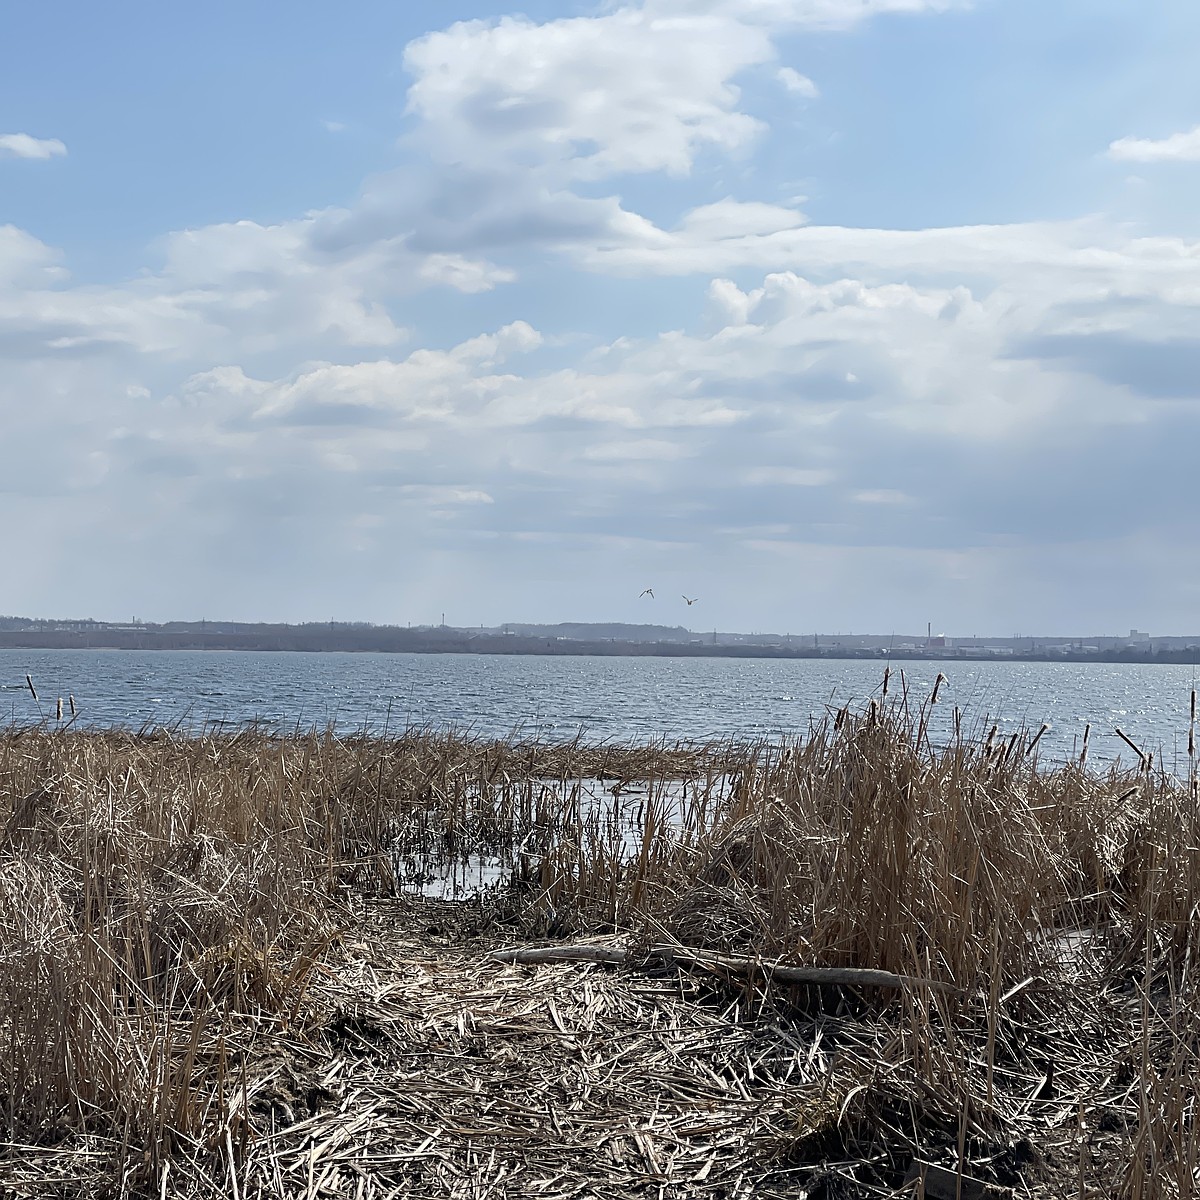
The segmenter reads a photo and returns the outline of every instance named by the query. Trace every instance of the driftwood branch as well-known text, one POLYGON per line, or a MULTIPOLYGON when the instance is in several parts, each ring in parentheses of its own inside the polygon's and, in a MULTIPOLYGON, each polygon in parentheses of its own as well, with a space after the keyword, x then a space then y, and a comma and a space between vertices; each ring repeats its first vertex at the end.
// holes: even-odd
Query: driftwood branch
POLYGON ((781 964, 771 960, 723 955, 677 945, 656 946, 644 953, 634 953, 616 948, 591 944, 578 944, 543 947, 529 947, 494 951, 489 956, 492 960, 505 963, 528 965, 564 962, 579 962, 614 965, 660 962, 712 973, 748 978, 762 976, 771 982, 890 988, 914 987, 940 991, 954 991, 952 985, 872 968, 802 966, 781 964))
POLYGON ((488 957, 499 962, 526 965, 563 962, 578 962, 620 965, 625 963, 629 957, 627 951, 611 947, 586 944, 543 947, 528 947, 490 952, 488 957))

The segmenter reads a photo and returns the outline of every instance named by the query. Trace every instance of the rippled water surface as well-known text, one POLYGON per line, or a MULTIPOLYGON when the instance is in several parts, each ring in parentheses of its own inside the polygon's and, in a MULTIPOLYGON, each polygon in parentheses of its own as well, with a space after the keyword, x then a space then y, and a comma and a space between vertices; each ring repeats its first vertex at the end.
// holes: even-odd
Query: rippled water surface
MULTIPOLYGON (((453 727, 489 736, 518 734, 560 740, 581 733, 589 740, 775 738, 800 732, 832 706, 865 701, 880 690, 884 664, 877 661, 347 654, 225 652, 0 650, 0 694, 7 719, 22 723, 55 717, 58 698, 74 697, 81 725, 177 725, 196 731, 207 723, 259 721, 277 730, 333 725, 342 731, 453 727), (36 704, 23 679, 30 673, 40 696, 36 704)), ((1160 751, 1167 766, 1186 764, 1189 699, 1197 671, 1190 665, 952 662, 905 662, 902 672, 914 699, 927 696, 940 669, 949 677, 933 728, 947 730, 955 704, 961 707, 966 729, 979 731, 998 721, 1002 731, 1050 723, 1041 748, 1054 759, 1071 755, 1090 722, 1093 754, 1112 758, 1123 746, 1113 731, 1119 727, 1141 746, 1160 751)))

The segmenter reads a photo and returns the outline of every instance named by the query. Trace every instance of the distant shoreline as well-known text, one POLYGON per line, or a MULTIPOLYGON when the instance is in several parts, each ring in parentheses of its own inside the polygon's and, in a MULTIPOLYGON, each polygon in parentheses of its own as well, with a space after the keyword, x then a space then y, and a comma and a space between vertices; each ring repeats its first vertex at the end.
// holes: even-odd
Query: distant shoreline
POLYGON ((1200 654, 1196 647, 1143 649, 1138 647, 1046 651, 1038 648, 991 651, 969 647, 889 649, 835 646, 806 646, 746 643, 718 644, 477 634, 455 629, 414 630, 368 627, 278 627, 246 633, 179 631, 148 627, 141 629, 43 630, 0 631, 0 650, 248 651, 252 652, 474 654, 551 657, 570 656, 605 657, 720 658, 791 660, 805 659, 951 662, 955 661, 1113 663, 1196 665, 1200 654))

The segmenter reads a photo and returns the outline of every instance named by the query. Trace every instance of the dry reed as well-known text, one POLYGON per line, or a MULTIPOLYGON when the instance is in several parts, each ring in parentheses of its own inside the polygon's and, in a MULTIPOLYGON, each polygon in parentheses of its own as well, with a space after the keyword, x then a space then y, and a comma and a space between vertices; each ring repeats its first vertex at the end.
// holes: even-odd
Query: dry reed
POLYGON ((886 686, 861 713, 844 709, 785 745, 631 746, 494 742, 417 730, 400 737, 133 734, 41 727, 0 734, 0 1091, 7 1149, 0 1154, 0 1190, 6 1195, 256 1196, 761 1195, 894 1195, 913 1162, 939 1162, 1022 1196, 1192 1197, 1197 1189, 1197 885, 1200 857, 1194 750, 1188 779, 1165 775, 1142 749, 1134 769, 1089 770, 1085 752, 1067 766, 1040 765, 1037 733, 931 740, 928 707, 886 686), (871 968, 938 983, 942 990, 786 987, 665 967, 498 967, 485 951, 544 937, 599 940, 629 962, 654 946, 755 957, 785 965, 871 968), (492 886, 458 904, 421 898, 432 875, 488 862, 492 886))

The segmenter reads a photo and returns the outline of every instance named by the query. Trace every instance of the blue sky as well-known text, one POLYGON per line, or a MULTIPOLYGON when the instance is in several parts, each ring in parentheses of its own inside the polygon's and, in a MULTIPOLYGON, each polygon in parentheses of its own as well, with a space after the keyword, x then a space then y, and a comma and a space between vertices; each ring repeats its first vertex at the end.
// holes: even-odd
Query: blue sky
POLYGON ((744 629, 990 632, 1200 632, 1200 546, 1194 481, 1200 392, 1200 83, 1200 9, 1182 0, 1148 7, 1114 0, 638 0, 605 4, 270 4, 26 6, 6 14, 0 114, 0 544, 12 564, 0 611, 65 615, 402 621, 650 620, 744 629))

